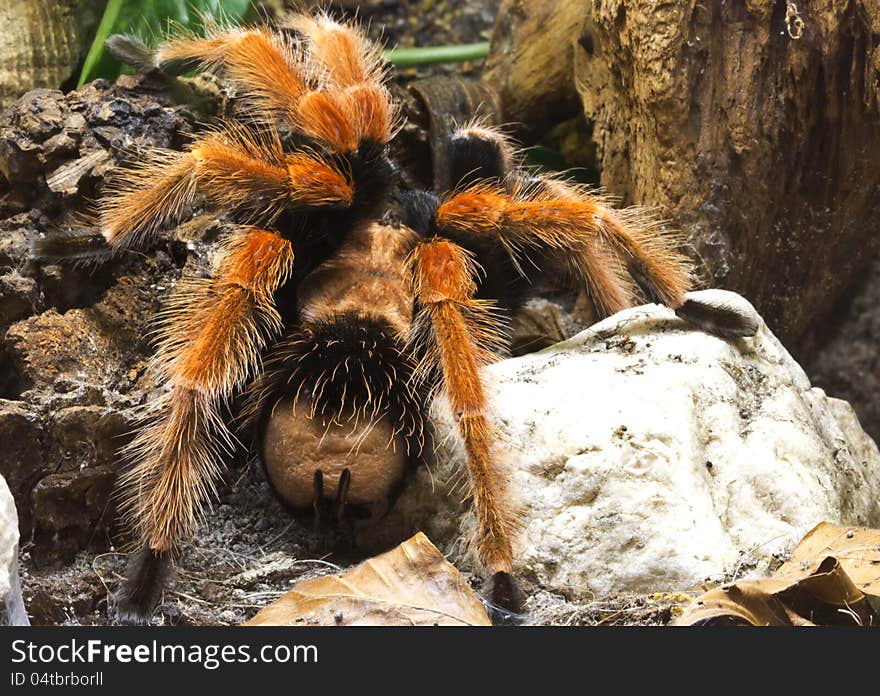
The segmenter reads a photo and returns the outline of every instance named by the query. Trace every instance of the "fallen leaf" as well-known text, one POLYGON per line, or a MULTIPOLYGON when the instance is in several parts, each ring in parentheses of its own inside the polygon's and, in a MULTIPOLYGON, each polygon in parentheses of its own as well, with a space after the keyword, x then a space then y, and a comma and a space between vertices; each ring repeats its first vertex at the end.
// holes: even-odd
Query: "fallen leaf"
POLYGON ((523 354, 540 350, 565 339, 566 335, 562 327, 561 313, 558 307, 548 302, 545 306, 540 308, 525 307, 518 310, 513 320, 512 341, 512 351, 516 354, 523 354))
POLYGON ((878 625, 880 616, 880 530, 854 527, 842 527, 823 522, 808 533, 794 550, 789 560, 770 578, 740 581, 709 591, 698 598, 675 623, 681 625, 878 625))
POLYGON ((457 569, 449 563, 424 534, 420 532, 392 550, 364 562, 341 575, 331 575, 299 582, 289 591, 244 624, 281 626, 302 625, 492 625, 480 599, 457 569))
POLYGON ((807 534, 794 550, 790 559, 777 570, 773 577, 796 577, 806 572, 813 572, 828 555, 836 558, 854 584, 874 602, 875 607, 880 608, 880 530, 861 527, 843 527, 823 521, 807 534))

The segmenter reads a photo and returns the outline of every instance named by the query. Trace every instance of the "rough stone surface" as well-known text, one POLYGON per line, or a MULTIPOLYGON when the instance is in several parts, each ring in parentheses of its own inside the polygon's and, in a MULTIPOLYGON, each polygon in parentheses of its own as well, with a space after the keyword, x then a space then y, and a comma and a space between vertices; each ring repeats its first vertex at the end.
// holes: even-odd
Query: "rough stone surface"
POLYGON ((0 625, 25 625, 29 624, 23 601, 19 576, 18 551, 19 532, 15 502, 4 478, 0 475, 0 625))
MULTIPOLYGON (((811 386, 806 375, 762 322, 756 338, 727 341, 691 329, 665 308, 652 305, 624 311, 543 352, 493 364, 484 371, 493 389, 492 417, 500 435, 499 455, 509 468, 522 511, 523 530, 516 546, 516 572, 544 589, 580 600, 617 593, 683 590, 772 563, 813 526, 822 520, 863 525, 880 525, 880 455, 874 442, 862 431, 850 406, 811 386)), ((436 407, 439 448, 436 464, 416 477, 397 503, 392 526, 421 525, 432 539, 456 554, 460 527, 470 528, 471 518, 458 503, 460 495, 443 495, 460 480, 464 454, 445 405, 436 407)))
POLYGON ((114 514, 110 492, 118 465, 115 453, 135 423, 133 409, 148 399, 153 383, 144 377, 150 348, 147 336, 153 315, 185 264, 183 245, 169 236, 149 258, 133 257, 100 267, 76 267, 34 263, 29 257, 29 245, 41 234, 52 234, 72 225, 88 208, 87 200, 99 197, 106 172, 145 147, 181 147, 189 137, 195 117, 190 107, 176 107, 164 84, 137 76, 124 76, 114 85, 98 80, 73 93, 42 89, 27 93, 0 115, 0 290, 0 439, 0 470, 18 502, 20 531, 31 547, 30 560, 39 565, 69 562, 82 547, 107 548, 114 514))
POLYGON ((4 479, 0 476, 0 599, 6 597, 12 587, 8 571, 16 557, 19 537, 15 504, 10 491, 4 479))

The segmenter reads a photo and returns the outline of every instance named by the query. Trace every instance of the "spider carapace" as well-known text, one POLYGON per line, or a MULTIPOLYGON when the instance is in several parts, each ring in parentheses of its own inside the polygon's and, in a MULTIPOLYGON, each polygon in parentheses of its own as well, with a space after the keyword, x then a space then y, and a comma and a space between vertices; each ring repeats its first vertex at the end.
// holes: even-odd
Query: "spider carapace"
POLYGON ((131 42, 116 46, 141 68, 174 71, 196 66, 216 71, 235 93, 240 115, 199 136, 186 151, 153 151, 119 173, 100 207, 98 227, 38 241, 36 255, 88 258, 147 246, 159 231, 179 224, 201 207, 221 214, 232 230, 221 243, 211 277, 182 277, 160 315, 155 367, 167 388, 125 453, 130 463, 121 481, 123 508, 141 545, 114 600, 120 622, 148 622, 171 562, 196 529, 235 438, 222 415, 231 399, 240 399, 270 481, 281 498, 293 507, 313 508, 324 519, 342 519, 349 507, 382 515, 410 466, 426 454, 426 412, 435 391, 445 392, 465 448, 476 531, 472 546, 500 604, 512 603, 516 515, 509 502, 504 462, 497 460, 480 368, 505 350, 507 321, 537 276, 550 273, 587 290, 598 312, 605 316, 631 305, 636 293, 674 308, 682 318, 726 336, 754 332, 747 320, 724 307, 708 307, 684 296, 692 283, 689 264, 659 225, 637 209, 616 209, 581 187, 520 169, 510 143, 497 131, 474 122, 448 132, 444 150, 450 189, 431 192, 402 189, 387 148, 398 123, 380 51, 355 28, 321 14, 296 16, 287 30, 214 28, 207 37, 175 37, 150 50, 131 42))

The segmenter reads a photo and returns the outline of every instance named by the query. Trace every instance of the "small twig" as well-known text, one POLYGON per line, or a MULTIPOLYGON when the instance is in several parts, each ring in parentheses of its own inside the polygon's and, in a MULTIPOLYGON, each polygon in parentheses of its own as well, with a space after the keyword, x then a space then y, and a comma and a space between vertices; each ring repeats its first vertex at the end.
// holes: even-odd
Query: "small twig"
MULTIPOLYGON (((108 552, 98 555, 93 558, 90 565, 91 565, 92 570, 98 578, 105 590, 108 602, 112 594, 104 577, 96 565, 99 560, 108 556, 119 556, 123 554, 116 552, 108 552)), ((115 574, 118 581, 124 578, 118 572, 112 571, 115 574)))
POLYGON ((177 595, 194 602, 210 606, 217 606, 214 604, 206 600, 198 598, 183 592, 176 590, 166 590, 169 594, 177 595))
POLYGON ((281 532, 271 539, 263 544, 261 546, 270 547, 275 542, 284 537, 291 527, 294 525, 295 521, 290 521, 284 528, 281 532))

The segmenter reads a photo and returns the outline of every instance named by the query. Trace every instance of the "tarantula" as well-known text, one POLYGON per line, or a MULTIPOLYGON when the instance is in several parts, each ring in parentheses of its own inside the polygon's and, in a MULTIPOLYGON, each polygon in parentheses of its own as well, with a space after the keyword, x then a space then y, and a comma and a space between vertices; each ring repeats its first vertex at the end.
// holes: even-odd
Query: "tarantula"
POLYGON ((186 151, 155 151, 122 172, 100 208, 98 227, 39 241, 36 255, 81 258, 146 247, 159 231, 182 223, 197 204, 205 204, 236 224, 223 243, 211 278, 183 277, 161 314, 156 363, 168 391, 125 452, 131 464, 121 480, 126 515, 141 543, 115 599, 117 615, 125 622, 148 622, 173 557, 195 530, 214 492, 223 457, 233 449, 233 436, 222 414, 232 398, 241 394, 270 483, 287 504, 339 520, 350 508, 369 506, 379 515, 399 487, 408 465, 423 456, 426 412, 434 391, 445 392, 466 450, 476 528, 475 555, 493 582, 495 601, 509 606, 513 595, 512 565, 516 517, 507 500, 507 475, 493 453, 493 436, 480 369, 504 347, 506 323, 536 277, 563 274, 590 294, 598 312, 605 316, 631 305, 636 285, 649 300, 671 306, 682 317, 725 336, 753 332, 735 312, 685 299, 692 281, 689 264, 658 225, 636 210, 613 210, 605 200, 577 186, 520 169, 512 145, 497 131, 474 122, 447 134, 449 185, 435 192, 402 189, 387 148, 398 123, 380 50, 355 28, 321 14, 296 16, 287 32, 261 28, 214 28, 207 37, 173 37, 152 50, 132 42, 116 46, 143 69, 180 70, 196 66, 217 72, 233 88, 245 111, 199 136, 186 151))

